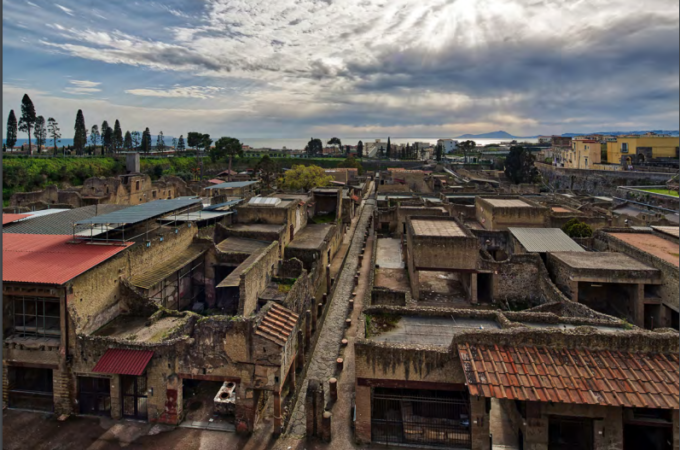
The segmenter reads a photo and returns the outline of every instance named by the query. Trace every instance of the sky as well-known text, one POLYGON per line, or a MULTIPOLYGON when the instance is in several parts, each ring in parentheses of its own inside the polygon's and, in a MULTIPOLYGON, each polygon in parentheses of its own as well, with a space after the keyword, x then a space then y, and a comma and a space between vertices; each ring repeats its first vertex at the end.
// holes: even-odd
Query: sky
POLYGON ((21 97, 28 92, 40 116, 56 118, 66 139, 71 136, 77 110, 82 108, 87 126, 120 120, 123 130, 143 130, 175 136, 192 131, 239 138, 362 137, 445 137, 502 130, 520 136, 574 132, 679 128, 679 13, 677 0, 490 0, 200 0, 177 1, 3 0, 3 123, 12 108, 19 116, 21 97))

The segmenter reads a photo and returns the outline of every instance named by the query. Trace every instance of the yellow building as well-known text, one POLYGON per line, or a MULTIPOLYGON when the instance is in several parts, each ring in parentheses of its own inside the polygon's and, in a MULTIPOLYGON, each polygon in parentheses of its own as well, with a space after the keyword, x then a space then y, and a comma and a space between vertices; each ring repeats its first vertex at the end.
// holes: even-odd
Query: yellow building
POLYGON ((617 164, 630 165, 648 161, 654 158, 678 158, 678 149, 680 145, 680 137, 673 137, 650 135, 643 136, 618 136, 616 142, 607 142, 607 161, 611 164, 617 164))
POLYGON ((590 139, 573 139, 571 145, 571 149, 566 150, 566 155, 564 155, 564 167, 570 168, 587 169, 592 169, 593 164, 599 164, 601 161, 601 145, 599 141, 590 139))

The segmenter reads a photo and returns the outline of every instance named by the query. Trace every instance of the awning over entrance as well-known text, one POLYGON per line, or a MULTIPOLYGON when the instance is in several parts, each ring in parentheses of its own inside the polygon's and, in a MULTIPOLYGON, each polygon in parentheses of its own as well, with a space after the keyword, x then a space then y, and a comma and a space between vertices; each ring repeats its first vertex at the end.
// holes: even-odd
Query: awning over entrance
POLYGON ((644 353, 581 349, 561 349, 528 346, 522 347, 491 345, 458 344, 459 356, 471 396, 515 400, 648 408, 677 409, 679 399, 678 354, 644 353))
POLYGON ((96 373, 101 373, 138 376, 142 374, 155 352, 152 351, 122 349, 108 349, 104 355, 99 360, 92 371, 96 373))

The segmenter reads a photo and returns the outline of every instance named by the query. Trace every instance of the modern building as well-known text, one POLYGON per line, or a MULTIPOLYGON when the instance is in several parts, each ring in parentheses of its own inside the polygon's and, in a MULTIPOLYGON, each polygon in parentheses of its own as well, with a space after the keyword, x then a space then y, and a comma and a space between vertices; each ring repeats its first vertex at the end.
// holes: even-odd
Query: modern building
POLYGON ((443 147, 443 153, 449 153, 454 151, 458 148, 457 147, 459 141, 458 140, 450 139, 440 139, 437 141, 437 145, 442 145, 443 147))
POLYGON ((599 164, 601 161, 601 153, 602 149, 599 141, 591 139, 574 139, 571 144, 571 148, 567 151, 563 161, 564 167, 578 169, 592 169, 594 164, 599 164))
POLYGON ((633 136, 618 136, 615 142, 607 142, 607 162, 613 164, 619 164, 627 166, 648 162, 654 159, 661 158, 673 158, 678 159, 679 155, 680 137, 675 137, 654 135, 633 136))

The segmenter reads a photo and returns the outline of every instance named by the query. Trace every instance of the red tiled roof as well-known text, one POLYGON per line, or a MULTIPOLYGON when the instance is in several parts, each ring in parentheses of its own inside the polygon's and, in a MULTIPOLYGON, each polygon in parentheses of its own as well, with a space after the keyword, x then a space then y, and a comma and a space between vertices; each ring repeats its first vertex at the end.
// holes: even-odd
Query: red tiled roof
POLYGON ((24 234, 4 233, 3 238, 3 282, 18 282, 52 284, 61 285, 119 253, 133 243, 128 243, 121 245, 99 245, 83 243, 71 244, 72 236, 58 235, 24 234))
POLYGON ((153 351, 122 349, 108 349, 91 371, 95 373, 102 373, 139 376, 143 373, 154 353, 153 351))
POLYGON ((260 336, 273 342, 281 346, 284 346, 295 327, 299 316, 288 309, 273 302, 271 307, 267 312, 264 318, 258 326, 255 333, 260 336))
POLYGON ((30 216, 30 214, 13 214, 3 213, 2 216, 2 224, 4 225, 30 216))
POLYGON ((216 179, 211 179, 207 181, 213 184, 221 184, 225 182, 224 180, 216 179))
POLYGON ((471 395, 516 400, 650 408, 678 409, 679 399, 679 359, 677 354, 659 354, 580 349, 557 349, 542 347, 517 347, 458 344, 459 356, 471 395))

